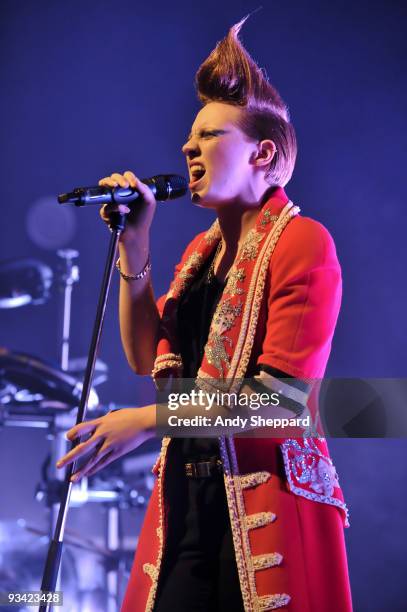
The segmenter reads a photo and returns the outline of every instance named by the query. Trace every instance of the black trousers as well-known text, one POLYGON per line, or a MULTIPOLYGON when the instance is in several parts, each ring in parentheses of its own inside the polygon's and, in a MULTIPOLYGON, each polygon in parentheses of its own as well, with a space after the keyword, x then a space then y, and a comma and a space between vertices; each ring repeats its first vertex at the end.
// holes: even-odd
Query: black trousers
POLYGON ((185 474, 184 466, 185 460, 181 450, 181 440, 173 440, 169 453, 164 485, 169 509, 167 520, 167 539, 154 612, 244 612, 234 552, 233 543, 223 478, 222 474, 216 474, 209 478, 188 478, 185 474))

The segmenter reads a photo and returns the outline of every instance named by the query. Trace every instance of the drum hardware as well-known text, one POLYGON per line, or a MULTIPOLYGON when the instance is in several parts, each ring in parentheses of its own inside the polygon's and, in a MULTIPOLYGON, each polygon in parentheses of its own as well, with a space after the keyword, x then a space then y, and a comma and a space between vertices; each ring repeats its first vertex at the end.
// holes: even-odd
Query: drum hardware
MULTIPOLYGON (((5 591, 37 590, 41 577, 41 572, 47 550, 49 536, 45 533, 35 535, 26 530, 26 523, 22 518, 17 521, 0 521, 0 590, 5 591)), ((63 608, 64 612, 78 612, 77 602, 80 596, 78 586, 78 575, 75 560, 70 547, 67 547, 62 562, 62 574, 64 586, 64 603, 63 608)), ((16 607, 14 609, 26 612, 33 611, 33 607, 16 607)))
MULTIPOLYGON (((123 460, 112 463, 103 470, 103 474, 97 474, 89 478, 84 478, 72 487, 71 506, 81 509, 86 503, 102 504, 106 511, 105 518, 104 540, 105 545, 97 551, 85 542, 83 548, 101 555, 104 574, 101 578, 102 589, 85 588, 77 591, 75 612, 90 609, 85 606, 94 606, 91 608, 117 612, 125 587, 135 550, 125 551, 121 535, 121 511, 128 508, 138 509, 144 507, 152 489, 153 483, 151 467, 157 458, 158 443, 155 452, 141 453, 138 449, 123 460), (123 478, 123 472, 134 475, 131 486, 123 478)), ((63 482, 55 477, 55 460, 52 456, 52 452, 62 453, 61 446, 68 445, 63 433, 75 423, 75 409, 69 408, 61 412, 54 411, 47 415, 38 415, 36 405, 31 416, 34 421, 28 421, 27 415, 12 414, 22 410, 27 413, 30 406, 17 407, 9 405, 1 407, 0 412, 6 412, 11 419, 26 418, 28 428, 40 424, 48 428, 48 438, 51 442, 51 452, 41 466, 41 480, 36 489, 36 499, 51 509, 54 504, 58 504, 63 482)), ((97 406, 90 418, 102 417, 114 404, 105 407, 97 406)), ((71 533, 67 533, 67 544, 80 547, 80 543, 72 542, 71 533)), ((94 583, 89 571, 88 585, 94 583)), ((148 445, 151 450, 153 441, 149 441, 148 445)), ((63 577, 63 587, 65 592, 65 578, 63 577)), ((40 535, 47 535, 44 531, 40 535)))
POLYGON ((40 406, 16 406, 12 404, 4 406, 0 405, 0 426, 7 427, 39 428, 49 430, 48 439, 52 440, 55 434, 55 430, 67 431, 75 422, 75 418, 74 411, 66 404, 54 402, 41 402, 40 406))
MULTIPOLYGON (((149 460, 143 460, 140 464, 148 466, 146 471, 138 469, 137 488, 127 484, 120 477, 112 475, 105 477, 98 475, 89 478, 85 477, 78 483, 73 485, 72 489, 70 506, 78 508, 88 503, 96 503, 113 504, 120 509, 138 508, 146 506, 146 499, 152 491, 152 481, 149 477, 148 472, 151 468, 149 460)), ((47 455, 41 467, 41 481, 36 488, 35 498, 49 507, 58 502, 61 491, 61 481, 52 478, 50 474, 51 456, 47 455)))
POLYGON ((62 326, 61 351, 61 369, 66 372, 69 367, 70 328, 73 285, 79 281, 79 266, 74 264, 74 260, 79 256, 79 252, 72 249, 60 249, 56 252, 60 260, 60 274, 59 278, 60 284, 63 294, 63 307, 62 311, 63 315, 62 326))
MULTIPOLYGON (((37 486, 36 499, 43 502, 51 511, 50 524, 53 520, 52 507, 58 507, 63 484, 61 471, 56 472, 55 460, 67 451, 69 445, 63 433, 74 425, 78 391, 81 385, 76 378, 28 355, 12 353, 4 349, 0 352, 0 390, 0 417, 5 426, 43 427, 47 429, 51 447, 51 453, 43 464, 41 483, 37 486), (66 401, 57 401, 58 396, 66 401)), ((104 557, 104 566, 106 590, 94 594, 88 589, 76 594, 78 604, 74 612, 97 596, 99 604, 97 608, 116 612, 125 586, 125 581, 134 552, 130 555, 122 550, 120 532, 120 510, 144 507, 151 491, 153 478, 150 471, 157 456, 158 444, 154 452, 140 454, 136 451, 125 459, 125 473, 137 475, 136 486, 125 485, 120 475, 123 471, 123 461, 112 464, 104 469, 105 479, 97 475, 89 479, 85 478, 72 488, 72 506, 80 508, 87 503, 102 503, 106 509, 105 528, 105 548, 109 553, 109 557, 104 557)), ((90 418, 97 418, 104 415, 114 404, 105 407, 97 405, 90 412, 90 418)))
POLYGON ((5 261, 0 263, 0 309, 8 309, 17 308, 29 304, 36 305, 45 303, 50 298, 50 291, 53 281, 53 273, 50 267, 35 259, 22 258, 20 259, 5 261))
MULTIPOLYGON (((124 551, 122 540, 121 513, 123 509, 144 507, 150 492, 147 482, 146 475, 140 473, 140 486, 135 487, 127 484, 120 478, 101 478, 98 474, 90 478, 83 477, 80 482, 72 486, 70 501, 70 507, 79 508, 89 503, 103 504, 106 509, 105 528, 105 548, 97 553, 103 554, 103 564, 105 572, 105 583, 106 587, 104 609, 108 612, 117 612, 123 593, 126 578, 129 572, 129 559, 133 557, 134 552, 130 555, 124 551)), ((42 481, 36 490, 36 500, 45 502, 50 509, 60 498, 63 482, 55 479, 51 456, 47 456, 42 468, 42 481)), ((66 542, 72 544, 72 540, 68 534, 66 542)))
MULTIPOLYGON (((86 367, 87 357, 78 357, 77 358, 69 359, 67 372, 72 376, 78 379, 82 380, 86 367)), ((97 358, 95 365, 95 375, 93 381, 93 387, 100 385, 108 379, 108 367, 106 363, 101 360, 102 359, 97 358)), ((93 405, 88 404, 88 408, 93 408, 93 405)))
MULTIPOLYGON (((86 538, 81 534, 67 527, 66 532, 66 544, 72 549, 89 553, 93 556, 99 557, 103 570, 104 576, 114 573, 117 580, 114 584, 114 591, 109 590, 108 579, 104 578, 105 584, 105 588, 89 587, 81 590, 78 597, 76 612, 84 612, 90 610, 107 610, 106 599, 110 595, 112 606, 112 610, 118 611, 120 601, 129 577, 130 571, 134 556, 134 550, 127 550, 123 548, 108 548, 89 538, 86 538), (98 595, 99 605, 94 601, 95 595, 98 595), (115 596, 117 591, 120 597, 115 596)), ((25 524, 25 530, 30 533, 48 539, 47 531, 25 524)), ((89 563, 84 562, 82 557, 82 572, 87 575, 94 574, 95 565, 93 561, 89 569, 89 563)), ((76 558, 76 566, 81 565, 81 558, 76 558)), ((112 547, 113 543, 112 538, 109 545, 112 547)))
MULTIPOLYGON (((14 385, 18 390, 26 390, 29 405, 33 403, 33 398, 28 396, 29 393, 33 395, 40 394, 43 400, 52 400, 65 403, 71 408, 77 407, 81 395, 82 383, 68 373, 60 370, 30 355, 22 353, 14 353, 4 348, 0 348, 0 383, 14 385)), ((24 404, 24 394, 21 394, 20 402, 24 404)), ((96 396, 92 401, 92 405, 97 405, 96 396)))
MULTIPOLYGON (((73 530, 66 528, 66 549, 63 556, 61 569, 64 595, 64 606, 60 609, 66 612, 83 612, 107 610, 106 601, 108 594, 105 576, 107 572, 115 571, 118 577, 118 589, 121 593, 125 589, 134 555, 134 550, 110 550, 93 539, 84 537, 73 530)), ((37 590, 49 536, 47 529, 42 529, 28 523, 23 518, 16 521, 0 521, 0 590, 5 591, 37 590)), ((34 608, 15 608, 27 612, 34 608)), ((115 600, 115 612, 120 608, 115 600)))
MULTIPOLYGON (((106 567, 107 599, 106 612, 116 612, 119 595, 120 575, 124 570, 121 540, 120 509, 144 506, 151 487, 149 481, 145 493, 138 487, 125 487, 123 481, 112 479, 99 488, 94 487, 95 481, 92 477, 90 487, 87 479, 83 479, 80 486, 69 483, 70 469, 57 470, 55 466, 57 460, 68 451, 70 444, 62 433, 76 422, 72 411, 79 405, 78 422, 84 418, 87 408, 96 408, 99 400, 91 384, 94 371, 99 371, 99 376, 92 384, 103 382, 107 377, 107 367, 96 358, 118 239, 121 230, 115 230, 110 244, 89 355, 86 363, 69 359, 71 306, 73 284, 79 281, 79 267, 73 263, 79 253, 72 250, 58 251, 62 264, 63 314, 60 370, 28 355, 11 353, 5 349, 0 349, 0 417, 4 425, 47 428, 51 446, 51 452, 43 471, 42 483, 37 487, 36 498, 45 502, 50 512, 50 542, 41 588, 45 590, 59 590, 58 569, 68 501, 72 494, 72 503, 78 507, 90 502, 104 504, 106 508, 106 528, 105 535, 106 547, 112 554, 106 567), (77 375, 84 373, 83 383, 69 373, 71 366, 77 375), (56 533, 62 534, 60 539, 56 533)), ((46 299, 30 296, 30 301, 25 297, 25 303, 43 303, 46 299)), ((30 294, 21 290, 19 294, 11 293, 13 298, 30 294)), ((40 606, 40 612, 47 610, 48 606, 40 606)), ((8 303, 7 307, 16 307, 14 303, 8 303)))

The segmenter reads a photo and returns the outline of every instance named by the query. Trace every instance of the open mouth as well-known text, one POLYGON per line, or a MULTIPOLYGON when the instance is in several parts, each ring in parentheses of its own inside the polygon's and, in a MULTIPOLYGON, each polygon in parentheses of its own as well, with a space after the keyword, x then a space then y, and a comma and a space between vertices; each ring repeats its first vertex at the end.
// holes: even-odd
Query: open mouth
POLYGON ((206 172, 205 168, 201 165, 195 165, 190 168, 190 181, 189 186, 190 188, 195 186, 202 179, 206 172))

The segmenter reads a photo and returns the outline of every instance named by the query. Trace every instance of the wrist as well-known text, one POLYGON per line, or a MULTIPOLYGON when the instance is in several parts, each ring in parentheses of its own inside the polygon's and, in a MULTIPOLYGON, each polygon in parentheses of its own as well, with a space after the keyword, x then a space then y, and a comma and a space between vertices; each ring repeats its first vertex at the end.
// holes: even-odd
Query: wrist
POLYGON ((141 425, 143 429, 147 433, 149 433, 151 437, 155 435, 156 421, 156 404, 151 404, 138 409, 137 408, 137 412, 139 413, 141 425))
POLYGON ((128 225, 125 230, 120 236, 119 243, 119 249, 123 248, 127 248, 136 249, 142 245, 144 246, 149 243, 149 239, 150 225, 142 228, 133 228, 128 225))
POLYGON ((127 282, 141 280, 147 276, 151 269, 151 262, 150 255, 148 252, 146 263, 140 271, 136 273, 130 272, 126 272, 122 269, 121 262, 119 257, 116 263, 116 267, 121 277, 127 282))

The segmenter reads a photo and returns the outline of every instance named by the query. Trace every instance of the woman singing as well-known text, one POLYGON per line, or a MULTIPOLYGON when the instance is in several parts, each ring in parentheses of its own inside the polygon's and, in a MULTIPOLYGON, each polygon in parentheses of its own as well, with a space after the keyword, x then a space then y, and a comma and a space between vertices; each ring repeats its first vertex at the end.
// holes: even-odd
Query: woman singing
MULTIPOLYGON (((291 417, 303 414, 311 389, 310 380, 323 377, 341 301, 341 274, 333 240, 323 225, 302 215, 283 191, 295 168, 296 136, 283 100, 238 40, 243 20, 231 29, 200 67, 195 78, 201 106, 182 150, 188 165, 192 203, 216 211, 217 219, 207 231, 196 236, 186 247, 167 294, 156 302, 149 273, 149 233, 156 203, 150 190, 129 171, 102 179, 100 185, 137 187, 144 199, 132 211, 121 205, 118 210, 128 215, 128 224, 120 240, 120 323, 123 346, 130 366, 140 375, 151 374, 159 386, 161 379, 192 378, 203 391, 224 390, 247 394, 258 388, 278 392, 282 400, 275 413, 291 417)), ((157 477, 147 511, 122 609, 126 612, 264 611, 281 608, 293 612, 350 612, 352 608, 343 533, 348 514, 324 437, 293 438, 222 436, 210 438, 165 438, 154 471, 157 477)), ((136 409, 123 409, 71 428, 69 438, 86 435, 90 437, 58 462, 60 467, 88 453, 88 462, 72 478, 90 475, 141 444, 155 430, 155 405, 136 409)), ((101 215, 107 223, 114 206, 104 208, 101 215)))

